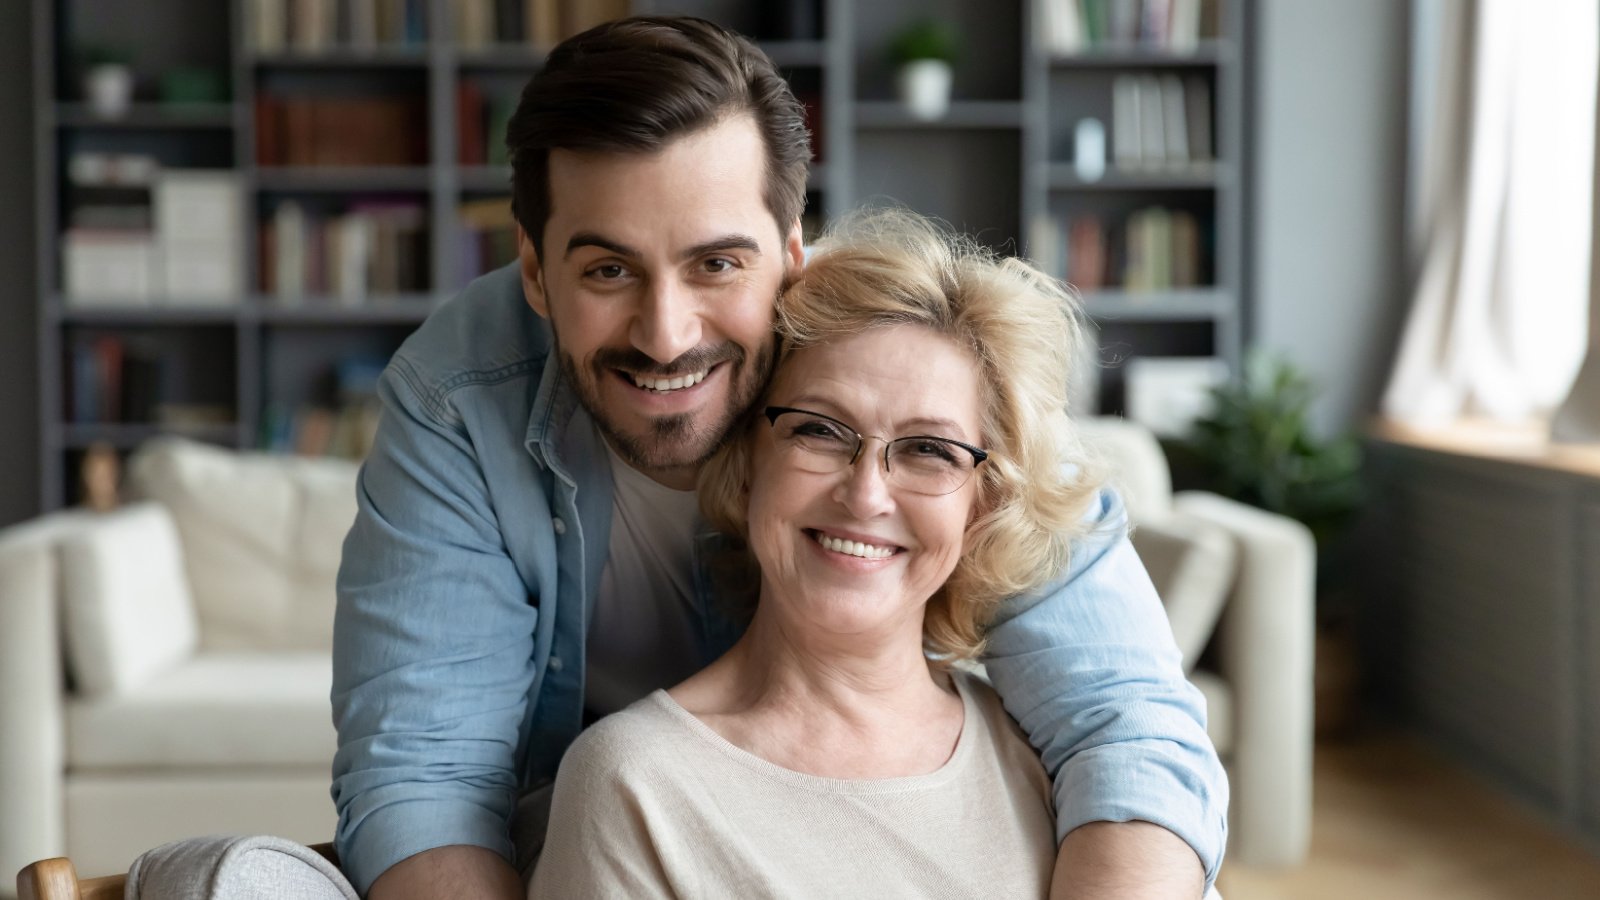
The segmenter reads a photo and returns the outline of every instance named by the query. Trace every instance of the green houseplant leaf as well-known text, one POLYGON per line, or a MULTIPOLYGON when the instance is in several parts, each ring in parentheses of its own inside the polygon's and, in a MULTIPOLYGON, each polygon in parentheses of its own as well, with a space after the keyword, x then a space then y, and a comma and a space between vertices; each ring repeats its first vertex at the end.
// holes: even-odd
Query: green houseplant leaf
POLYGON ((1321 547, 1346 524, 1361 502, 1360 449, 1354 438, 1321 439, 1313 433, 1308 412, 1316 392, 1310 379, 1286 360, 1258 353, 1249 359, 1243 376, 1212 390, 1213 409, 1197 421, 1184 447, 1209 490, 1296 519, 1310 528, 1321 547))

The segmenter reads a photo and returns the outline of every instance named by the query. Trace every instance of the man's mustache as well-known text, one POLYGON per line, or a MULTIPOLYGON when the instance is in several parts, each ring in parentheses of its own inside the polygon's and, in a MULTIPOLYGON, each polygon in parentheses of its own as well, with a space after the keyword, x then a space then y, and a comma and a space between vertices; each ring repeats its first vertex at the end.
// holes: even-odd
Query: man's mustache
POLYGON ((602 369, 620 369, 637 375, 664 378, 678 377, 702 371, 723 362, 743 363, 745 356, 744 349, 732 341, 717 345, 696 347, 667 363, 660 363, 635 348, 622 349, 604 348, 596 351, 592 358, 592 365, 602 369))

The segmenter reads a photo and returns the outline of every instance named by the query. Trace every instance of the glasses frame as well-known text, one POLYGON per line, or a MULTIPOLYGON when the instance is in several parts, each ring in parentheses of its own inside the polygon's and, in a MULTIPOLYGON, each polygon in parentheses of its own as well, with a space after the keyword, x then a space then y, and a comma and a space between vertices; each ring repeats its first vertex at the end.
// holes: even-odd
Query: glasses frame
POLYGON ((885 473, 892 475, 893 471, 889 456, 890 447, 902 440, 933 440, 957 446, 969 453, 974 461, 973 469, 963 481, 943 494, 932 494, 928 496, 943 496, 958 490, 970 480, 972 475, 989 456, 988 451, 955 439, 937 435, 917 434, 891 438, 873 435, 864 435, 851 426, 831 416, 802 408, 775 405, 766 407, 763 412, 770 425, 775 428, 777 418, 786 413, 797 413, 823 419, 836 425, 855 437, 856 445, 850 460, 841 471, 853 468, 861 457, 868 437, 884 443, 882 457, 885 473))

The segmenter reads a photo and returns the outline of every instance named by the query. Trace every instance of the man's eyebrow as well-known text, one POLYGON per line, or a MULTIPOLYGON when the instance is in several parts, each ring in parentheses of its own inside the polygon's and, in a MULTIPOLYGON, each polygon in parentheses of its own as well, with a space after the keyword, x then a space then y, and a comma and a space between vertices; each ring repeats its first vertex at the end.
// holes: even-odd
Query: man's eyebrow
POLYGON ((684 260, 688 260, 711 253, 730 250, 744 250, 752 252, 758 255, 761 253, 759 242, 752 236, 741 234, 728 234, 687 248, 681 255, 684 260))
POLYGON ((630 257, 638 257, 638 252, 634 249, 593 232, 579 232, 572 235, 567 244, 564 258, 570 257, 571 253, 575 250, 585 246, 593 246, 621 256, 630 257))

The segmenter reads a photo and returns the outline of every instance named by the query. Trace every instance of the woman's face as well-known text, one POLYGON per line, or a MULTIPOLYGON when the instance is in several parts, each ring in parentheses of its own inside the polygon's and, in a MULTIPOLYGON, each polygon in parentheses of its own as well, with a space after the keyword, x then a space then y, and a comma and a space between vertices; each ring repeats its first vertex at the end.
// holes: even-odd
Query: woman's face
MULTIPOLYGON (((796 407, 838 420, 866 438, 857 461, 841 471, 820 473, 785 436, 786 420, 756 429, 748 516, 751 547, 762 567, 762 607, 797 625, 839 635, 887 635, 914 628, 920 635, 924 603, 948 578, 962 553, 964 533, 974 514, 978 480, 975 474, 949 494, 933 496, 914 491, 884 470, 884 441, 913 435, 946 438, 981 447, 979 373, 973 356, 952 341, 922 326, 900 325, 879 328, 791 353, 776 374, 770 401, 772 406, 796 407)), ((926 445, 906 444, 912 454, 926 453, 926 445)))

